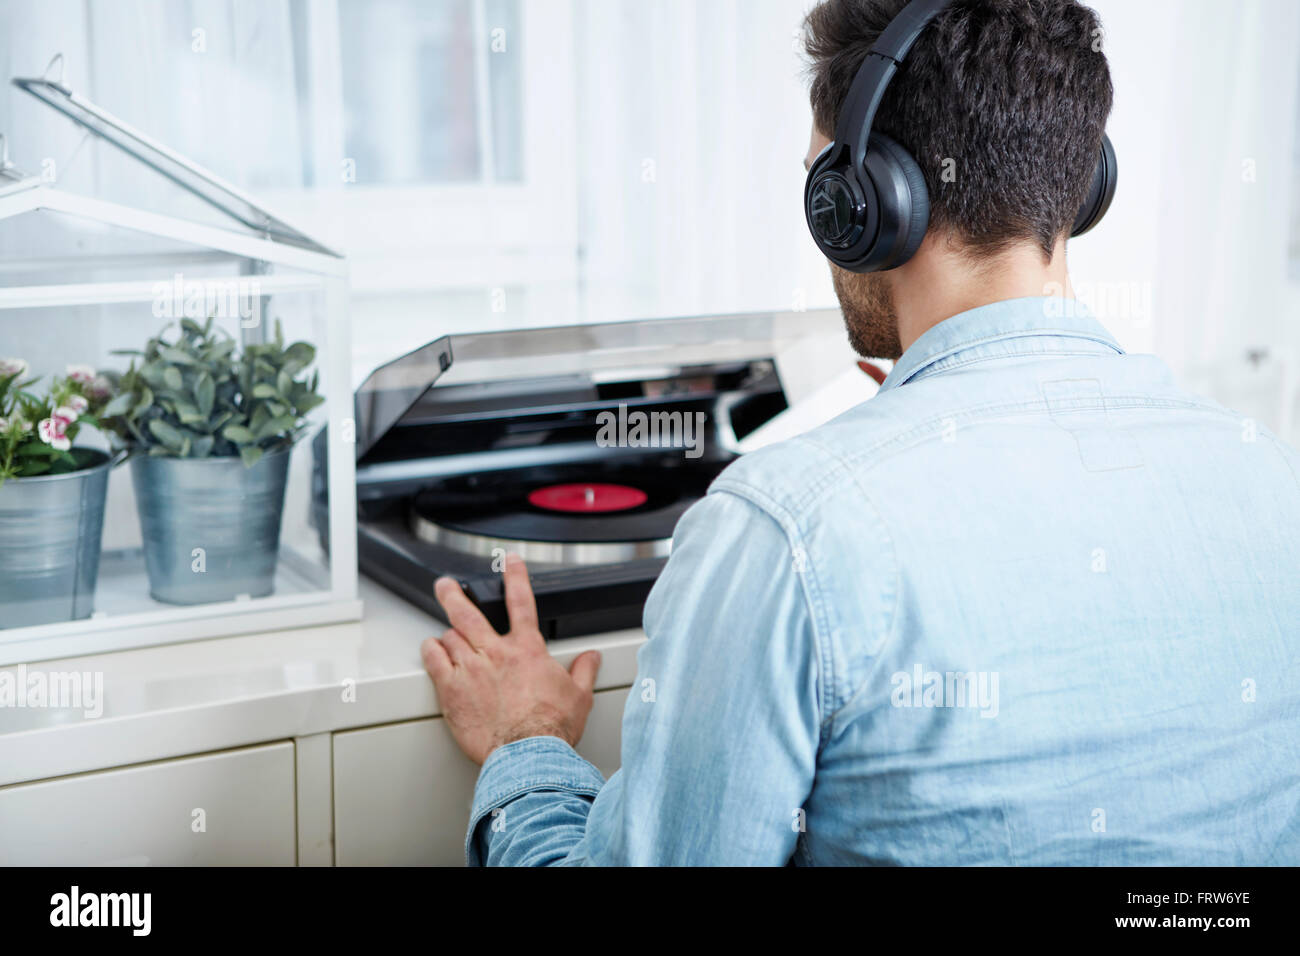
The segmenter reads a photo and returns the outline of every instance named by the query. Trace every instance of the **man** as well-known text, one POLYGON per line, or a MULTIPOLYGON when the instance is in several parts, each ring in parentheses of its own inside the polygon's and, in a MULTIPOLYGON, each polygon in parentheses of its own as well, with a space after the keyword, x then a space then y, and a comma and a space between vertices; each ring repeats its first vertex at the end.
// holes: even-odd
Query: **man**
MULTIPOLYGON (((587 653, 565 673, 538 636, 525 568, 516 558, 505 569, 512 630, 497 636, 451 580, 437 586, 455 628, 422 648, 449 724, 467 754, 482 763, 467 846, 470 861, 498 864, 1300 864, 1300 456, 1240 416, 1180 390, 1155 358, 1127 355, 1072 296, 1064 243, 1088 187, 1112 97, 1094 14, 1072 0, 956 0, 926 26, 886 93, 874 125, 918 159, 931 197, 930 224, 919 250, 901 266, 867 276, 832 270, 852 343, 860 354, 899 360, 875 397, 812 433, 741 458, 678 524, 671 559, 647 602, 637 681, 624 709, 621 770, 608 781, 576 754, 599 661, 587 653)), ((807 163, 826 145, 858 65, 903 0, 824 0, 806 18, 815 125, 807 163)))

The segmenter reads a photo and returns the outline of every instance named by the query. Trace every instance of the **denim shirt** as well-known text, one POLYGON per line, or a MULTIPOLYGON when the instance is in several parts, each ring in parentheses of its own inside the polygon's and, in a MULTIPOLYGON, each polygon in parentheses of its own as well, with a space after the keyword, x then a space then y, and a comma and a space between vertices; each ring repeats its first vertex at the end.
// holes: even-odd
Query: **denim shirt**
POLYGON ((993 864, 1300 864, 1300 456, 1251 420, 1181 390, 1154 357, 1126 354, 1081 304, 1029 297, 980 307, 938 323, 907 350, 876 396, 822 427, 740 458, 678 523, 670 560, 647 601, 637 675, 623 711, 621 769, 608 780, 557 737, 534 737, 499 747, 480 769, 467 842, 471 864, 993 864))

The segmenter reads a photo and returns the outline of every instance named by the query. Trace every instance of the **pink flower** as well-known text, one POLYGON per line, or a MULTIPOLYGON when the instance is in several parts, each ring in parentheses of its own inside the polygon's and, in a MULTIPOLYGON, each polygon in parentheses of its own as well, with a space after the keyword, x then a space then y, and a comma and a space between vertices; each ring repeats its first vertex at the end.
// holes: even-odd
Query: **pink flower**
POLYGON ((66 371, 66 377, 72 381, 83 384, 89 384, 93 382, 96 376, 96 371, 92 366, 86 365, 68 365, 66 371))
POLYGON ((24 360, 17 358, 4 358, 0 360, 0 378, 25 374, 28 368, 28 363, 24 360))
POLYGON ((67 406, 59 406, 52 411, 51 419, 60 422, 60 430, 64 429, 69 425, 75 422, 80 415, 74 408, 67 406))
POLYGON ((75 414, 79 415, 85 412, 89 406, 88 400, 84 397, 80 395, 71 395, 68 400, 68 406, 75 414))
POLYGON ((112 385, 109 379, 101 375, 95 377, 93 381, 86 386, 86 392, 92 399, 99 400, 107 399, 112 393, 112 385))
POLYGON ((53 418, 39 421, 37 428, 40 439, 57 450, 66 451, 70 449, 71 444, 64 432, 64 426, 60 420, 53 418))

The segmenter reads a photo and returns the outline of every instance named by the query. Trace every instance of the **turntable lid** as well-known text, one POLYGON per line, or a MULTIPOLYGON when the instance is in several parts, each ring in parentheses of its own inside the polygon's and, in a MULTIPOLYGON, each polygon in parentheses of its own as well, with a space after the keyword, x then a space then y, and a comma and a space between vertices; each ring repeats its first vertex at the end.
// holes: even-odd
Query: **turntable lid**
POLYGON ((518 398, 524 402, 525 382, 544 376, 553 383, 568 378, 571 385, 616 380, 624 376, 651 378, 669 376, 682 367, 769 359, 783 354, 793 343, 826 336, 841 344, 845 338, 839 310, 824 309, 795 312, 767 312, 607 322, 462 333, 441 337, 374 370, 356 392, 356 456, 359 461, 417 404, 431 387, 517 383, 523 390, 518 398))
POLYGON ((452 361, 451 343, 449 337, 442 337, 377 368, 365 379, 355 393, 355 434, 356 456, 359 460, 388 432, 450 366, 452 361))

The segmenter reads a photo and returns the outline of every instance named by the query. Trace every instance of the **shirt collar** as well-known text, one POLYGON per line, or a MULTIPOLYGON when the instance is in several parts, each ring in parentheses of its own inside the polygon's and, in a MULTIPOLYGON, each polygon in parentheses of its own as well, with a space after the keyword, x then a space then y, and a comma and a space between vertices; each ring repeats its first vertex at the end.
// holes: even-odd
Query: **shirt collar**
POLYGON ((881 386, 882 391, 901 385, 915 378, 936 373, 955 362, 947 361, 960 352, 979 349, 989 358, 1026 352, 1050 353, 1078 349, 1078 340, 1085 340, 1123 355, 1123 350, 1109 333, 1093 316, 1085 304, 1075 299, 1051 296, 1015 298, 985 305, 958 314, 942 321, 925 332, 903 354, 881 386), (1069 343, 1052 344, 1050 339, 1076 339, 1073 346, 1069 343), (1045 339, 1032 345, 1016 342, 1028 338, 1045 339))

